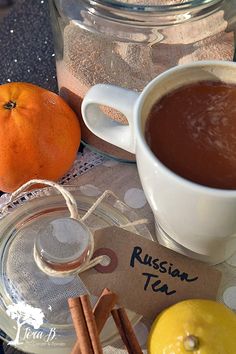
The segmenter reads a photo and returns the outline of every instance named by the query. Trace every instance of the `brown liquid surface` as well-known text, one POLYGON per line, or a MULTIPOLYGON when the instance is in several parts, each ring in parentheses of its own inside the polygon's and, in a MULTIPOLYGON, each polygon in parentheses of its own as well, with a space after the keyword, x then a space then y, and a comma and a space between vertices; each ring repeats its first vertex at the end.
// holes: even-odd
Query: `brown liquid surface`
POLYGON ((215 188, 226 189, 236 189, 236 85, 226 84, 219 82, 214 82, 206 81, 189 85, 178 89, 165 96, 159 101, 154 104, 147 120, 145 133, 148 144, 153 152, 161 162, 174 172, 183 177, 199 184, 215 188))

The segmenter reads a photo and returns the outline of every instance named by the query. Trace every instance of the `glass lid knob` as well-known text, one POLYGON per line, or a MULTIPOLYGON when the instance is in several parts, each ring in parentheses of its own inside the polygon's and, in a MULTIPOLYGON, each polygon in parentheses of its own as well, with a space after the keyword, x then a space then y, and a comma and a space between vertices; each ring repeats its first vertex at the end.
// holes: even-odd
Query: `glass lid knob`
POLYGON ((91 238, 92 236, 90 231, 81 221, 70 218, 64 218, 56 219, 48 223, 46 226, 39 229, 34 245, 34 258, 39 268, 46 273, 53 276, 60 276, 75 273, 80 267, 86 261, 90 255, 91 249, 91 238))

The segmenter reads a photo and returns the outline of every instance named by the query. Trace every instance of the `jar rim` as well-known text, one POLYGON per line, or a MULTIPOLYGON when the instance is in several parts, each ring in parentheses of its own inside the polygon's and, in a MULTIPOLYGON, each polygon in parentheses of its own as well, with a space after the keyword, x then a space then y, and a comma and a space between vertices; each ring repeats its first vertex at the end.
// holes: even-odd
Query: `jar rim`
POLYGON ((185 2, 177 4, 159 5, 150 5, 130 3, 122 2, 118 0, 88 0, 93 5, 107 6, 117 10, 141 12, 157 12, 162 13, 183 11, 189 10, 193 10, 201 7, 205 8, 209 6, 215 5, 221 2, 224 2, 224 0, 186 0, 185 2))

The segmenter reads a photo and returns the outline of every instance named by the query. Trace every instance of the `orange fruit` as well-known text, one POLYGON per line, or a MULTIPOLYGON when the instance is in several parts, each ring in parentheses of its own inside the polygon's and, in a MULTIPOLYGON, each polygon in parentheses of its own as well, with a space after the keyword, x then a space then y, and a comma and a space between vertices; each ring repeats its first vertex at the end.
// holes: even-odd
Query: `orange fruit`
POLYGON ((0 190, 7 192, 11 192, 30 179, 37 178, 47 179, 56 181, 68 171, 73 163, 80 143, 81 134, 79 122, 76 115, 62 98, 54 93, 32 84, 17 82, 0 85, 0 190))

